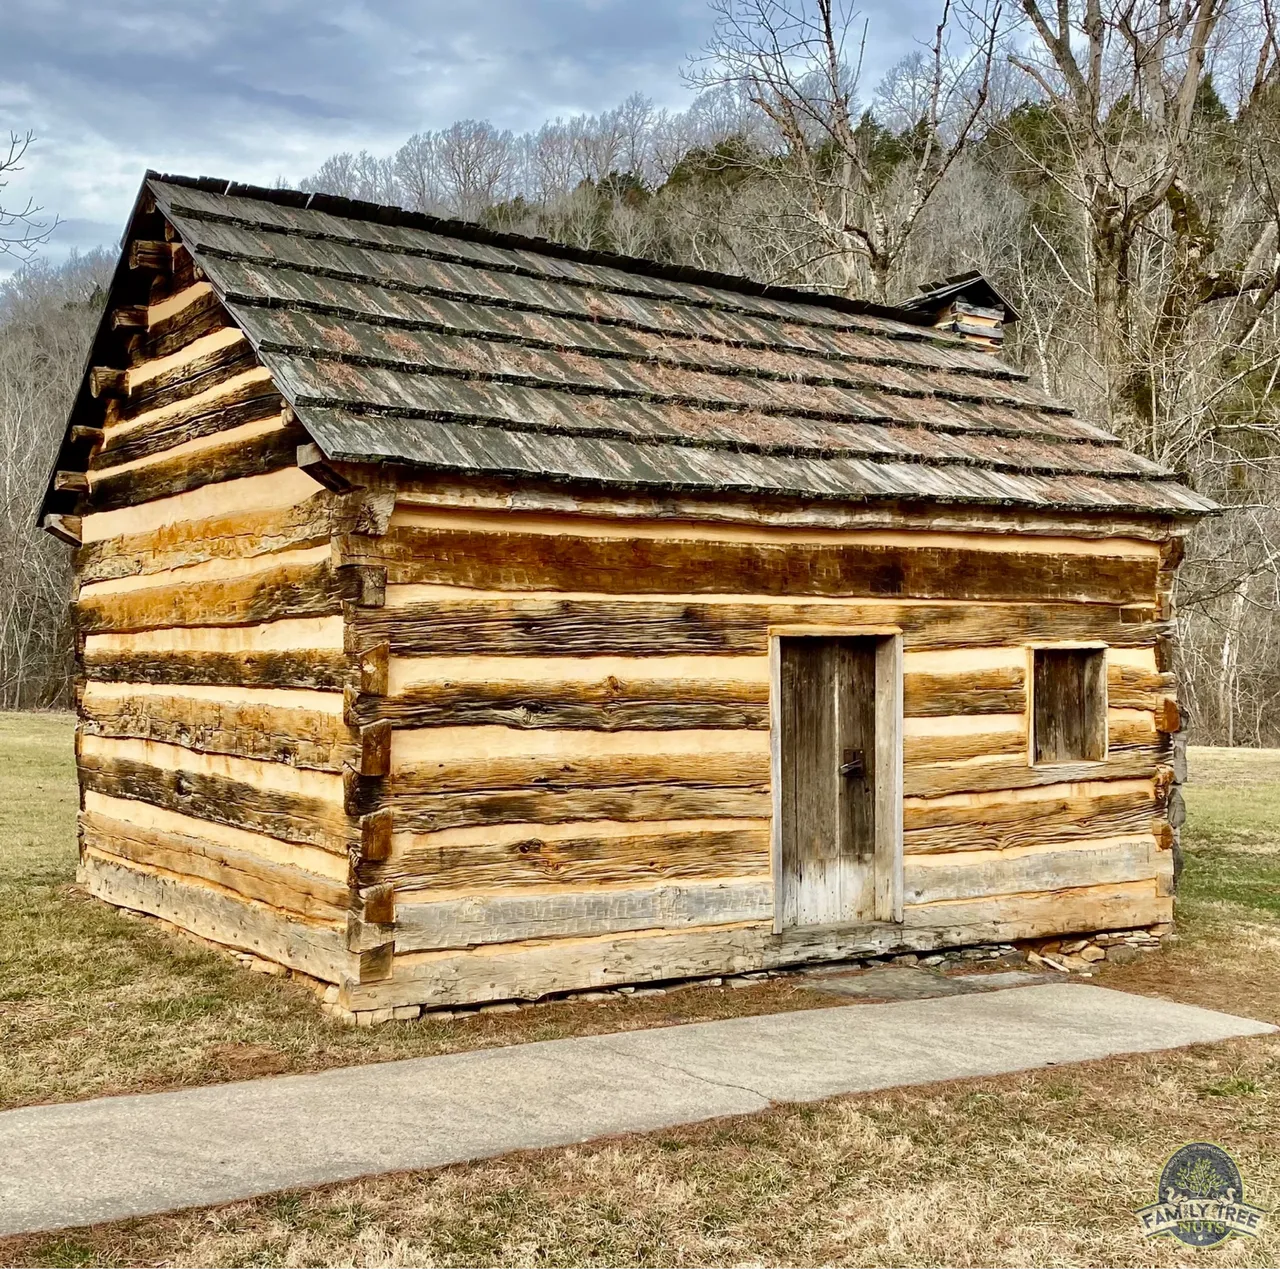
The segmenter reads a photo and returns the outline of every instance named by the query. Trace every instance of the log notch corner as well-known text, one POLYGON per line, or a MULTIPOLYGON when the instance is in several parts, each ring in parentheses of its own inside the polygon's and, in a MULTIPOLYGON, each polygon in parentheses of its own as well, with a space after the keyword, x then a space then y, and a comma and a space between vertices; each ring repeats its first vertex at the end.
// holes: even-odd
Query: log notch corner
POLYGON ((315 445, 299 446, 299 466, 330 490, 339 491, 344 514, 335 528, 333 545, 343 583, 344 640, 351 671, 343 696, 343 720, 352 733, 355 757, 343 770, 344 807, 353 824, 349 863, 350 916, 348 924, 348 947, 354 958, 352 982, 341 984, 343 997, 356 985, 386 979, 392 971, 395 921, 395 888, 376 879, 377 868, 391 853, 392 811, 380 806, 391 769, 391 722, 367 720, 371 704, 388 694, 390 649, 386 642, 364 647, 359 643, 357 615, 385 605, 387 577, 386 568, 358 561, 369 554, 367 544, 387 533, 396 498, 396 481, 377 468, 328 463, 315 445))

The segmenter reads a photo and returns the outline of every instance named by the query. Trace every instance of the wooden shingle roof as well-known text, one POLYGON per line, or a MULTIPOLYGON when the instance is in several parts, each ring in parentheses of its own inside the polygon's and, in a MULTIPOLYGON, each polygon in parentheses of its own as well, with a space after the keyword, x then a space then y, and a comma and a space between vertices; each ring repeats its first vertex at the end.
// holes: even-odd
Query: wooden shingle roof
POLYGON ((332 461, 390 462, 443 471, 642 489, 784 495, 843 500, 885 499, 1193 516, 1214 506, 1158 465, 1125 449, 1109 433, 1077 416, 988 354, 928 328, 921 313, 754 284, 748 280, 588 252, 407 212, 321 196, 150 175, 149 191, 325 456, 332 461))

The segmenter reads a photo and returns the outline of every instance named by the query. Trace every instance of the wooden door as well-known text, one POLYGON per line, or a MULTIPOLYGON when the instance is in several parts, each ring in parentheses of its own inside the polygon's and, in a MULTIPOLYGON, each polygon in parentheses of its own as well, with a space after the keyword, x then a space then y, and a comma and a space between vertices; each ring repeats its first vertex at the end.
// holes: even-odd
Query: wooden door
POLYGON ((868 922, 876 919, 876 725, 877 639, 796 637, 780 639, 779 730, 781 794, 778 805, 781 832, 779 922, 782 926, 835 925, 868 922))

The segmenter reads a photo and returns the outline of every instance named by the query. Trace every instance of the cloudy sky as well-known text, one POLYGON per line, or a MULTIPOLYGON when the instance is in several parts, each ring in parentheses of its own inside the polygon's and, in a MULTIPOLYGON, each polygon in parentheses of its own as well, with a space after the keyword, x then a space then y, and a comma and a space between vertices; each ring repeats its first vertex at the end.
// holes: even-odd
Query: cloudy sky
MULTIPOLYGON (((457 118, 489 118, 502 127, 524 130, 553 115, 604 110, 638 89, 663 106, 682 108, 690 97, 680 78, 686 57, 705 44, 713 21, 706 0, 5 0, 0 48, 0 131, 35 132, 38 140, 0 200, 9 207, 30 197, 62 220, 47 251, 53 257, 117 240, 143 172, 148 168, 270 184, 280 175, 296 182, 336 151, 356 148, 388 153, 415 131, 445 127, 457 118)), ((928 34, 938 5, 931 0, 866 0, 862 8, 872 27, 868 71, 889 66, 928 34)))

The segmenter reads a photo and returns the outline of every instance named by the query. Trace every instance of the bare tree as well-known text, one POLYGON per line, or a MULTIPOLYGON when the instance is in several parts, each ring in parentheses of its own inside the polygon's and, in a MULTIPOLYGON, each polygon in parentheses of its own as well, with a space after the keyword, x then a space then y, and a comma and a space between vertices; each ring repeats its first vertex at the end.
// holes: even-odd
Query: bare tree
POLYGON ((1054 7, 1039 0, 1020 0, 1032 40, 1025 52, 1011 57, 1051 107, 1052 147, 1028 146, 1011 130, 1024 158, 1054 184, 1081 217, 1079 276, 1063 262, 1063 279, 1088 295, 1092 306, 1092 353, 1108 415, 1132 439, 1154 450, 1160 425, 1158 366, 1192 335, 1196 317, 1205 306, 1233 303, 1230 342, 1245 340, 1280 286, 1280 258, 1276 251, 1277 205, 1264 117, 1272 111, 1280 67, 1273 0, 1164 0, 1060 0, 1054 7), (1205 117, 1204 88, 1214 69, 1240 71, 1247 65, 1253 74, 1241 83, 1235 120, 1205 117), (1196 172, 1196 153, 1214 152, 1213 168, 1196 172), (1231 134, 1229 145, 1213 145, 1213 130, 1231 134), (1240 240, 1247 221, 1253 241, 1240 240), (1242 46, 1251 26, 1252 48, 1242 46), (1233 216, 1237 233, 1226 232, 1233 216), (1149 293, 1159 272, 1158 292, 1149 293))
POLYGON ((0 708, 29 708, 65 702, 69 681, 70 634, 68 624, 69 552, 35 525, 51 458, 60 440, 89 342, 98 319, 114 260, 100 251, 55 268, 38 261, 27 265, 0 288, 0 708))
POLYGON ((915 133, 907 154, 887 164, 877 152, 878 128, 859 108, 858 91, 867 28, 842 0, 711 0, 717 16, 714 36, 690 76, 701 87, 737 86, 772 125, 779 149, 756 164, 761 175, 773 178, 790 193, 797 222, 805 231, 796 248, 808 256, 806 266, 825 259, 835 263, 841 288, 849 296, 864 292, 867 281, 876 299, 888 298, 892 275, 921 214, 972 137, 986 101, 1001 16, 1000 1, 960 9, 945 0, 929 53, 899 67, 889 93, 895 105, 910 110, 915 133), (951 46, 958 27, 961 46, 958 55, 951 46))
MULTIPOLYGON (((26 261, 32 258, 37 247, 45 243, 58 222, 55 218, 52 222, 39 219, 42 209, 30 199, 19 208, 7 207, 0 203, 0 255, 7 255, 26 261)), ((10 132, 7 153, 0 149, 0 195, 9 186, 11 174, 23 170, 23 160, 35 139, 33 133, 29 131, 24 134, 10 132)))

